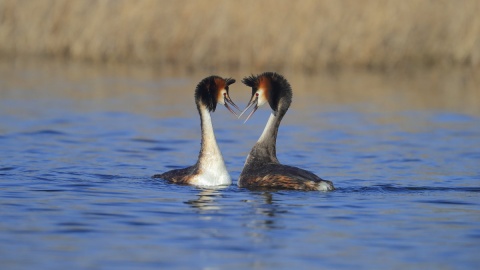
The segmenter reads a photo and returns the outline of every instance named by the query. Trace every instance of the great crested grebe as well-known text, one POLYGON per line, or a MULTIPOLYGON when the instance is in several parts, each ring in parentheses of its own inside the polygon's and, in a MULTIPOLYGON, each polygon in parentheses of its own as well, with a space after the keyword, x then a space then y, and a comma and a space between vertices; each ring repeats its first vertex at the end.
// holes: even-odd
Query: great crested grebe
POLYGON ((223 104, 232 113, 237 116, 237 114, 229 107, 228 103, 240 110, 231 99, 229 95, 229 85, 233 84, 236 80, 229 78, 222 78, 218 76, 211 76, 202 80, 197 86, 195 92, 195 102, 200 115, 201 125, 201 147, 197 163, 194 165, 186 168, 173 170, 160 174, 153 175, 153 178, 162 178, 172 183, 181 184, 186 184, 200 186, 218 186, 231 184, 231 179, 226 167, 220 150, 217 144, 212 124, 210 113, 215 111, 217 103, 223 104))
POLYGON ((281 75, 271 72, 266 72, 256 76, 252 75, 243 79, 242 82, 246 85, 252 88, 252 97, 240 116, 251 107, 254 106, 253 110, 248 116, 245 122, 251 117, 258 107, 268 102, 272 111, 264 130, 260 137, 250 152, 246 160, 243 170, 240 175, 238 182, 238 186, 253 189, 280 189, 311 190, 328 191, 335 190, 332 182, 320 178, 311 172, 296 167, 279 164, 276 154, 276 140, 279 126, 282 119, 286 113, 292 101, 292 90, 290 85, 286 79, 281 75))

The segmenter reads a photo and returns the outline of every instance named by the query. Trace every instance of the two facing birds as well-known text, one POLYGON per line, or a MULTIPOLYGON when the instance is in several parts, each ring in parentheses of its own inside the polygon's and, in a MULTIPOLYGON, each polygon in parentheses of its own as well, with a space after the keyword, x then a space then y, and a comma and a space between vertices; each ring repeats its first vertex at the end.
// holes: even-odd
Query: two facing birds
MULTIPOLYGON (((271 72, 267 72, 254 76, 245 77, 242 82, 253 90, 251 99, 239 117, 250 108, 254 107, 246 120, 250 118, 259 107, 267 103, 273 109, 262 134, 251 150, 247 158, 243 169, 238 180, 238 186, 253 189, 277 189, 330 191, 335 189, 332 182, 322 179, 313 173, 296 167, 280 164, 276 155, 276 140, 279 127, 282 119, 286 113, 292 101, 292 90, 290 84, 282 75, 271 72)), ((236 114, 229 104, 240 110, 229 97, 229 86, 234 83, 235 79, 211 76, 202 80, 197 86, 195 92, 195 102, 200 115, 202 136, 201 141, 201 149, 196 164, 187 168, 171 170, 162 174, 156 174, 152 178, 160 178, 176 184, 186 184, 198 186, 219 186, 230 185, 232 181, 225 165, 222 155, 215 138, 210 112, 214 112, 218 103, 224 105, 231 113, 236 114)))

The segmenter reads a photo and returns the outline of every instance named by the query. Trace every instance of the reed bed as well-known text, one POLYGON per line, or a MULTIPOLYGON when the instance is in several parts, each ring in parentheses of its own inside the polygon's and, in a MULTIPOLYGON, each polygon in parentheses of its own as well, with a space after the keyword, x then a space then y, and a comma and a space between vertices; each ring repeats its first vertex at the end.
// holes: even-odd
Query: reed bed
POLYGON ((162 0, 0 0, 0 55, 4 57, 35 55, 88 60, 95 62, 135 62, 165 66, 175 66, 192 70, 219 68, 261 70, 267 69, 284 70, 315 70, 332 67, 386 68, 404 66, 480 66, 480 0, 361 0, 301 0, 297 1, 279 0, 243 0, 231 1, 221 0, 199 1, 178 0, 174 1, 162 0))

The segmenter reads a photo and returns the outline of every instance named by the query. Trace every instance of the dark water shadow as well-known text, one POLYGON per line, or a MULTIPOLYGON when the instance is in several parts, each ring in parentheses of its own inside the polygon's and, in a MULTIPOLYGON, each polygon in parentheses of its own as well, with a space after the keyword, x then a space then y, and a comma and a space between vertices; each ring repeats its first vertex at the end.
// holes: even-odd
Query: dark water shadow
POLYGON ((49 129, 44 129, 46 130, 39 130, 27 132, 22 132, 17 135, 35 136, 37 135, 54 136, 64 136, 69 135, 66 133, 61 131, 49 129))
POLYGON ((348 193, 400 193, 423 192, 467 192, 480 193, 480 187, 440 187, 418 186, 401 186, 389 184, 383 184, 379 185, 375 185, 366 187, 356 187, 338 188, 333 192, 348 193))
POLYGON ((275 197, 280 193, 273 191, 253 191, 253 196, 259 198, 252 205, 252 209, 253 211, 251 220, 249 220, 249 225, 245 224, 245 226, 257 229, 275 230, 285 228, 281 221, 281 216, 289 212, 283 207, 283 203, 279 203, 279 202, 275 197))

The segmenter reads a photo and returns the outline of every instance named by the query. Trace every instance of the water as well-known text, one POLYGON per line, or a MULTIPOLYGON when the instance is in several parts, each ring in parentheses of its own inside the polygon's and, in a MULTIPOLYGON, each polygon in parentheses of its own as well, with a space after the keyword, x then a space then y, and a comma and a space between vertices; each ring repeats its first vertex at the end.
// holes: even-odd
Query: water
MULTIPOLYGON (((208 74, 161 73, 146 67, 95 67, 73 63, 16 62, 0 65, 0 265, 2 269, 150 269, 166 268, 231 269, 373 269, 476 269, 480 264, 480 118, 477 88, 471 87, 474 78, 462 71, 450 76, 438 75, 436 82, 426 88, 421 75, 409 74, 399 78, 391 74, 349 73, 319 75, 315 78, 290 75, 294 91, 294 102, 280 129, 278 144, 278 157, 281 162, 310 170, 334 182, 337 190, 329 193, 286 191, 258 192, 237 188, 236 182, 247 154, 260 134, 268 116, 268 109, 260 110, 246 125, 233 117, 220 105, 213 116, 216 135, 235 184, 224 189, 213 190, 167 184, 150 178, 152 174, 194 164, 199 148, 199 119, 193 106, 193 90, 196 83, 208 74), (326 89, 317 92, 307 87, 313 81, 326 89)), ((247 89, 238 83, 231 86, 231 97, 242 108, 249 98, 247 89)), ((241 78, 241 74, 226 75, 241 78)))

